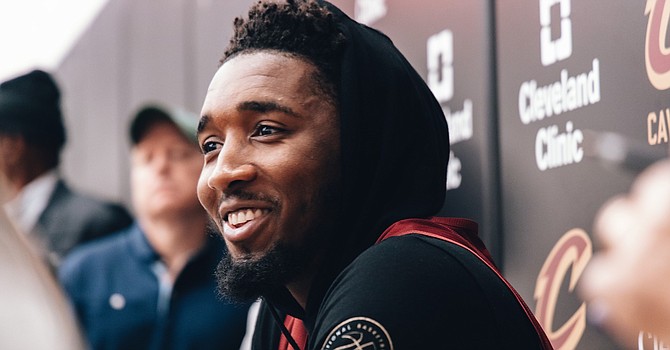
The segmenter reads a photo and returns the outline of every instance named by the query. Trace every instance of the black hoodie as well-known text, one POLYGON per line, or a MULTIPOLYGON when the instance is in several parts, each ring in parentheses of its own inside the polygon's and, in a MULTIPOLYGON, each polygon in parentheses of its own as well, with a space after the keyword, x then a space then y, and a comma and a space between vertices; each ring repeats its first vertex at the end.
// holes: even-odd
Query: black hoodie
MULTIPOLYGON (((421 77, 387 37, 379 31, 355 22, 333 5, 323 2, 330 9, 346 39, 338 84, 340 121, 343 196, 342 217, 346 219, 336 237, 331 240, 328 251, 310 290, 306 311, 302 309, 284 288, 265 296, 254 335, 253 349, 277 349, 281 333, 272 311, 278 311, 280 322, 286 314, 302 319, 310 335, 307 348, 312 349, 330 348, 325 337, 336 337, 337 327, 362 327, 378 336, 376 346, 390 346, 383 341, 388 327, 373 321, 346 325, 346 317, 356 319, 357 305, 364 304, 361 313, 378 313, 380 318, 398 319, 397 313, 413 313, 412 317, 391 326, 394 331, 416 333, 417 327, 424 328, 424 338, 434 332, 431 327, 423 327, 417 319, 436 325, 442 321, 451 304, 436 306, 443 292, 476 270, 477 275, 488 269, 470 254, 429 238, 412 236, 393 238, 371 248, 384 230, 397 221, 408 218, 426 218, 436 214, 443 204, 446 191, 446 174, 449 151, 448 128, 441 107, 421 77), (416 289, 430 290, 430 297, 422 294, 413 295, 416 289), (413 322, 407 327, 397 326, 404 322, 413 322), (415 276, 421 280, 414 281, 408 277, 415 276)), ((505 293, 506 301, 500 310, 510 310, 521 323, 521 332, 512 327, 510 337, 527 339, 526 344, 538 344, 536 333, 509 291, 499 292, 506 287, 489 271, 484 273, 496 294, 505 293)), ((422 349, 421 344, 435 345, 435 339, 425 339, 425 343, 411 341, 412 335, 388 334, 391 339, 397 339, 395 349, 422 349)), ((470 343, 461 338, 456 344, 474 345, 467 348, 496 344, 498 329, 481 330, 486 341, 470 343)), ((465 302, 455 301, 465 309, 472 305, 481 315, 488 312, 481 299, 490 296, 474 296, 465 302)), ((457 292, 468 294, 471 289, 481 288, 477 281, 470 280, 457 292)), ((479 323, 481 327, 496 328, 487 321, 479 323)), ((477 323, 462 322, 464 329, 477 323)))

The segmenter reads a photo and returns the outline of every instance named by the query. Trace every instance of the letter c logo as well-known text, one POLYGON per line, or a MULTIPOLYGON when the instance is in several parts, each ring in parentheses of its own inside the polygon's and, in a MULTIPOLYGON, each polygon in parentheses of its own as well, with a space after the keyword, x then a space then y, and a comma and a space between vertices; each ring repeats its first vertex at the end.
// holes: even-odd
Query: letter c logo
POLYGON ((667 48, 665 44, 668 25, 670 14, 670 7, 665 0, 648 0, 645 9, 645 15, 649 16, 646 34, 645 49, 645 64, 648 77, 652 85, 659 90, 665 90, 670 88, 670 48, 667 48))
POLYGON ((555 330, 553 323, 560 288, 571 267, 569 290, 573 291, 578 280, 592 255, 592 242, 584 230, 576 228, 567 232, 556 244, 547 258, 539 274, 536 284, 534 295, 537 302, 535 314, 555 349, 574 349, 580 340, 586 327, 586 303, 583 303, 564 325, 555 330))

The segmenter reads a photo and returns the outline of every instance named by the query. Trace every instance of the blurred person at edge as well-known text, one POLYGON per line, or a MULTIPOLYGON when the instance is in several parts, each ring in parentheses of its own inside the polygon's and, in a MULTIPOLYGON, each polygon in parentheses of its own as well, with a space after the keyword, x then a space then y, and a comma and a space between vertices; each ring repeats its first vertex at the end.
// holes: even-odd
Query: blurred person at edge
POLYGON ((61 258, 76 245, 118 230, 127 226, 132 222, 132 218, 122 206, 96 199, 73 191, 59 175, 60 153, 66 141, 66 134, 60 106, 60 92, 53 78, 45 71, 35 70, 0 84, 0 174, 5 178, 7 193, 4 207, 9 216, 21 231, 29 235, 52 265, 57 266, 61 258))
MULTIPOLYGON (((68 307, 67 301, 53 274, 23 234, 19 233, 4 212, 0 210, 0 287, 0 349, 39 349, 62 350, 84 350, 85 346, 76 322, 68 307)), ((0 179, 0 197, 5 193, 0 179)))
POLYGON ((638 341, 638 336, 641 331, 650 333, 661 339, 666 345, 670 343, 670 160, 663 160, 652 165, 637 177, 629 192, 615 197, 603 205, 594 221, 594 235, 602 247, 593 257, 580 281, 579 291, 583 298, 588 301, 590 320, 610 333, 622 344, 628 346, 638 341))
POLYGON ((225 246, 220 238, 207 232, 208 218, 197 200, 196 185, 202 165, 202 156, 197 146, 195 136, 196 117, 182 110, 168 109, 155 105, 147 105, 136 113, 130 125, 131 149, 131 197, 137 219, 135 224, 116 234, 78 247, 65 259, 59 272, 60 280, 70 298, 92 349, 238 349, 244 335, 247 306, 231 304, 218 297, 214 273, 217 263, 225 253, 225 246))

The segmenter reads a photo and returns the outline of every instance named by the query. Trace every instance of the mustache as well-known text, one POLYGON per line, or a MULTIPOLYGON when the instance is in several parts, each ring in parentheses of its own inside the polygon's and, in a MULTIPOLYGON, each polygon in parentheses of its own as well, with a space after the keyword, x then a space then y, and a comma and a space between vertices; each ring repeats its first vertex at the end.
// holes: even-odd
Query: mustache
POLYGON ((274 205, 279 204, 279 199, 276 197, 262 193, 252 192, 247 190, 239 189, 235 189, 233 190, 225 191, 220 199, 219 204, 220 205, 227 201, 234 200, 266 201, 274 205))
MULTIPOLYGON (((278 197, 273 196, 262 193, 254 192, 246 190, 240 189, 234 189, 232 190, 224 191, 220 199, 219 200, 218 207, 221 207, 226 201, 237 200, 256 201, 260 201, 269 203, 273 207, 279 207, 280 201, 278 197)), ((220 212, 218 215, 220 216, 220 212)))

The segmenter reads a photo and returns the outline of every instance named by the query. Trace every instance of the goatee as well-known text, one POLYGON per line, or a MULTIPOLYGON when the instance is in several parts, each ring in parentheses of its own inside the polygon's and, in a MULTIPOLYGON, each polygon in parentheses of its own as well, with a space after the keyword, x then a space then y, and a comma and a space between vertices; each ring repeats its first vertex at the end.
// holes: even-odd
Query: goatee
POLYGON ((251 258, 233 259, 227 252, 217 266, 216 274, 219 293, 225 298, 235 302, 251 302, 273 290, 285 285, 301 274, 311 261, 312 254, 306 254, 306 249, 298 249, 280 245, 276 245, 260 258, 251 258))

